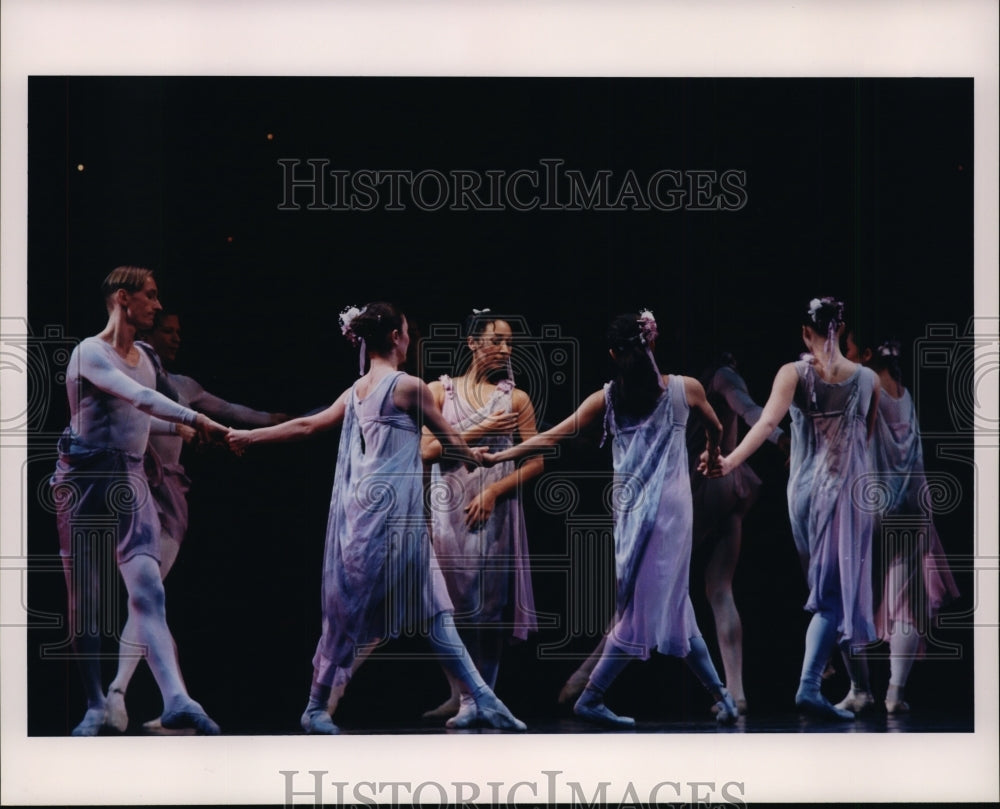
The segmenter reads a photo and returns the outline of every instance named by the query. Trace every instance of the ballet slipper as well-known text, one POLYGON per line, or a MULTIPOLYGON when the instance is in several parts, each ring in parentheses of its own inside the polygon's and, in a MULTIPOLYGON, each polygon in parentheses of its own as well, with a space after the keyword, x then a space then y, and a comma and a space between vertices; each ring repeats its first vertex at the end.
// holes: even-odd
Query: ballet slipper
MULTIPOLYGON (((745 716, 747 713, 747 703, 746 699, 736 699, 735 702, 739 716, 745 716)), ((714 714, 718 713, 719 710, 718 703, 714 703, 710 710, 714 714)))
POLYGON ((606 707, 601 699, 585 690, 576 702, 573 709, 575 715, 586 720, 611 727, 624 728, 634 728, 635 722, 633 717, 619 716, 606 707))
POLYGON ((128 729, 128 717, 125 705, 124 692, 119 689, 110 689, 107 695, 105 704, 106 716, 104 721, 106 725, 123 734, 128 729))
POLYGON ((160 717, 155 718, 144 722, 142 726, 144 731, 149 732, 157 733, 163 730, 163 726, 160 717))
POLYGON ((205 712, 201 705, 189 697, 180 697, 172 700, 169 708, 161 716, 162 727, 170 730, 190 728, 203 735, 218 735, 222 732, 219 727, 205 712))
POLYGON ((874 698, 870 692, 858 690, 851 688, 846 697, 841 701, 836 704, 836 708, 850 711, 855 714, 861 713, 868 710, 873 707, 875 702, 874 698))
POLYGON ((887 692, 885 700, 885 707, 888 714, 896 714, 905 713, 910 710, 910 706, 903 698, 903 691, 902 687, 890 685, 887 692))
POLYGON ((313 709, 308 709, 303 713, 300 719, 300 724, 306 734, 314 735, 335 735, 339 733, 339 728, 335 724, 327 711, 321 708, 313 709))
POLYGON ((427 711, 422 714, 422 718, 427 720, 442 719, 453 717, 460 711, 461 703, 457 695, 452 695, 436 708, 427 711))
POLYGON ((471 727, 476 722, 478 714, 475 701, 470 695, 462 695, 459 702, 459 707, 456 713, 445 722, 446 726, 453 729, 459 729, 471 727))
POLYGON ((525 723, 515 717, 504 704, 490 689, 475 698, 476 718, 477 723, 499 729, 524 731, 528 728, 525 723))
POLYGON ((717 722, 721 725, 728 725, 736 722, 739 715, 739 710, 737 704, 730 694, 726 689, 722 689, 720 698, 713 707, 713 711, 717 722))
POLYGON ((75 737, 88 737, 97 736, 106 722, 106 711, 104 707, 92 708, 87 710, 81 722, 71 731, 71 735, 75 737))
POLYGON ((589 678, 587 674, 577 670, 568 679, 563 686, 558 696, 558 704, 565 704, 575 702, 586 686, 589 678))
POLYGON ((850 711, 836 707, 827 700, 817 691, 807 691, 800 689, 795 698, 796 707, 803 713, 826 719, 851 720, 855 718, 854 714, 850 711))

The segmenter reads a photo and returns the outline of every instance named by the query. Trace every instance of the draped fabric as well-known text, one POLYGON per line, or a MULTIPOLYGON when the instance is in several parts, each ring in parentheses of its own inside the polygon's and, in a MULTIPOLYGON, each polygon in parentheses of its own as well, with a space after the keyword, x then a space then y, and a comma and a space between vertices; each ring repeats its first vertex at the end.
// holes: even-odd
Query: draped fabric
MULTIPOLYGON (((515 490, 496 501, 494 510, 484 525, 470 530, 465 523, 465 508, 483 489, 515 471, 514 461, 469 470, 461 463, 443 459, 432 467, 430 496, 433 541, 436 559, 446 582, 454 606, 456 625, 504 624, 510 628, 514 637, 524 639, 537 628, 523 509, 519 491, 515 490)), ((486 402, 477 409, 458 396, 450 377, 442 376, 440 380, 445 390, 443 416, 460 433, 496 412, 511 413, 513 385, 509 380, 501 381, 486 402)), ((514 445, 513 432, 503 434, 489 433, 474 444, 495 453, 514 445)))
POLYGON ((419 431, 412 417, 396 408, 392 397, 402 371, 383 377, 362 400, 356 394, 356 382, 350 393, 341 434, 325 542, 322 590, 323 629, 314 660, 319 682, 329 686, 347 676, 356 648, 378 638, 390 638, 405 634, 424 634, 433 615, 453 609, 439 571, 431 573, 430 564, 433 557, 428 526, 423 509, 423 484, 419 431))
POLYGON ((614 475, 611 496, 614 519, 615 553, 617 580, 617 618, 610 636, 615 644, 633 655, 646 659, 651 651, 683 657, 690 651, 690 638, 700 636, 689 594, 689 574, 692 540, 692 504, 685 431, 689 411, 682 378, 673 374, 651 413, 638 421, 618 417, 613 408, 612 382, 605 386, 606 423, 611 434, 614 475))
POLYGON ((794 363, 800 379, 790 408, 792 423, 790 474, 787 490, 792 534, 801 557, 808 559, 807 582, 809 589, 806 610, 827 613, 835 622, 842 641, 861 645, 875 640, 871 578, 871 557, 874 515, 854 499, 871 472, 866 419, 877 378, 872 370, 859 366, 847 380, 829 384, 818 377, 809 359, 794 363))

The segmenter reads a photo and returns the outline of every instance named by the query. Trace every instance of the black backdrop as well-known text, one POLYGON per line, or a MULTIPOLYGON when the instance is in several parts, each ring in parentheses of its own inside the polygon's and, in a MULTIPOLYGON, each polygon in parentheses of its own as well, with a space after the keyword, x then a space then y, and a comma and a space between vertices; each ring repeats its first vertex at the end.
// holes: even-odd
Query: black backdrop
MULTIPOLYGON (((55 521, 37 493, 52 465, 54 438, 66 423, 65 394, 57 382, 58 346, 100 331, 105 321, 98 284, 111 267, 128 263, 155 268, 163 299, 182 313, 184 339, 177 368, 220 396, 265 409, 299 413, 331 401, 356 374, 356 358, 340 337, 335 315, 346 304, 385 298, 398 301, 425 337, 477 307, 518 314, 544 349, 565 348, 568 375, 534 388, 543 426, 558 419, 609 374, 602 339, 606 321, 617 312, 650 306, 661 327, 658 361, 664 370, 697 375, 719 350, 735 350, 755 398, 765 400, 775 369, 801 351, 797 323, 810 297, 832 293, 847 300, 849 320, 902 337, 924 429, 927 469, 955 480, 959 500, 936 520, 948 550, 960 559, 975 550, 969 360, 975 347, 964 336, 973 308, 972 221, 972 81, 955 79, 628 79, 35 77, 29 80, 29 325, 51 367, 34 382, 26 515, 30 555, 29 733, 62 734, 78 720, 84 703, 72 664, 41 652, 67 634, 51 620, 65 611, 62 579, 51 563, 56 546, 55 521), (388 209, 384 199, 370 211, 308 210, 308 192, 296 191, 297 210, 279 210, 285 194, 282 160, 325 160, 338 171, 538 172, 551 159, 589 179, 606 169, 613 194, 631 169, 642 184, 659 170, 744 172, 745 203, 737 210, 514 210, 388 209)), ((187 454, 192 480, 190 534, 167 584, 168 613, 190 689, 228 732, 293 733, 306 694, 319 622, 319 571, 337 436, 327 435, 307 445, 269 446, 238 460, 220 451, 187 454)), ((747 523, 736 591, 745 621, 746 686, 754 711, 789 711, 801 662, 805 590, 787 527, 782 460, 766 446, 753 461, 767 488, 747 523)), ((555 617, 532 643, 508 650, 497 691, 525 718, 555 715, 554 695, 577 661, 540 654, 567 634, 567 518, 540 508, 534 486, 528 493, 528 525, 539 610, 555 617)), ((354 682, 337 721, 357 729, 410 721, 445 695, 435 664, 373 659, 354 682)), ((703 716, 708 700, 676 660, 630 667, 610 698, 619 709, 667 718, 703 716)), ((916 666, 910 688, 915 699, 972 723, 972 633, 960 618, 937 634, 960 654, 916 666)), ((547 472, 583 482, 579 518, 606 522, 598 489, 611 463, 606 452, 579 441, 548 465, 547 472)), ((143 671, 129 692, 133 716, 146 719, 160 708, 151 678, 143 671)), ((569 633, 563 652, 585 655, 600 633, 585 625, 569 633)), ((698 553, 692 590, 706 638, 713 632, 698 582, 698 553)), ((963 611, 972 605, 973 578, 959 572, 963 611)), ((402 639, 387 650, 398 655, 419 654, 420 643, 402 639)), ((417 347, 412 370, 432 379, 417 347)), ((885 664, 875 663, 875 680, 885 682, 885 664)))

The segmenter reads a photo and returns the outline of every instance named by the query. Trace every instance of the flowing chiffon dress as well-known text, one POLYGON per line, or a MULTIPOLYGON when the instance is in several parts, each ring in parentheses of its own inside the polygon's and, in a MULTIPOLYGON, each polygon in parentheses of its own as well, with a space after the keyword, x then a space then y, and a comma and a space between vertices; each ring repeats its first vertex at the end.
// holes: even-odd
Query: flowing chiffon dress
POLYGON ((424 634, 435 614, 452 609, 444 581, 434 564, 428 524, 423 507, 423 472, 420 454, 420 432, 412 417, 395 406, 392 395, 403 372, 398 371, 381 378, 362 400, 357 394, 357 382, 350 392, 342 427, 325 544, 322 588, 323 630, 313 661, 319 684, 345 683, 357 648, 376 639, 397 637, 404 634, 424 634))
MULTIPOLYGON (((517 466, 514 461, 468 470, 463 463, 443 459, 432 467, 430 495, 433 540, 436 561, 444 577, 455 611, 454 617, 458 626, 500 625, 511 630, 514 637, 524 639, 537 627, 523 509, 518 492, 514 491, 497 500, 493 511, 483 526, 470 530, 465 523, 465 508, 481 490, 512 473, 517 466)), ((509 380, 501 381, 484 405, 476 409, 457 394, 452 379, 446 375, 439 378, 446 392, 442 412, 446 420, 460 433, 497 411, 511 413, 513 385, 509 380)), ((487 447, 492 454, 513 446, 513 433, 485 435, 476 445, 487 447)))
POLYGON ((870 479, 871 463, 867 443, 867 412, 878 381, 874 372, 859 365, 850 377, 838 383, 827 383, 817 375, 810 359, 795 362, 799 379, 790 409, 792 424, 790 474, 787 489, 792 534, 800 555, 808 559, 807 578, 809 593, 805 607, 810 612, 823 612, 835 622, 842 641, 859 646, 876 639, 873 617, 871 557, 874 517, 870 509, 862 508, 860 488, 870 479))

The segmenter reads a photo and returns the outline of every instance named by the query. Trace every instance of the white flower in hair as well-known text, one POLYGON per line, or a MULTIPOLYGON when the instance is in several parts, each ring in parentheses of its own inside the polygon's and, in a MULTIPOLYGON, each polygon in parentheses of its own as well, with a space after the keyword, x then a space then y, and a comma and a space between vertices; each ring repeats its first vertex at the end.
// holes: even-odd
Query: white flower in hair
POLYGON ((357 345, 359 339, 352 327, 352 323, 359 315, 363 313, 364 308, 359 309, 357 306, 348 306, 340 313, 339 318, 342 333, 352 344, 357 345))
POLYGON ((639 312, 638 321, 640 328, 640 339, 643 345, 648 345, 657 339, 658 333, 657 323, 653 314, 649 309, 644 309, 639 312))
POLYGON ((820 308, 822 307, 823 303, 820 298, 813 298, 809 304, 809 308, 808 312, 811 318, 815 320, 816 315, 820 308))

